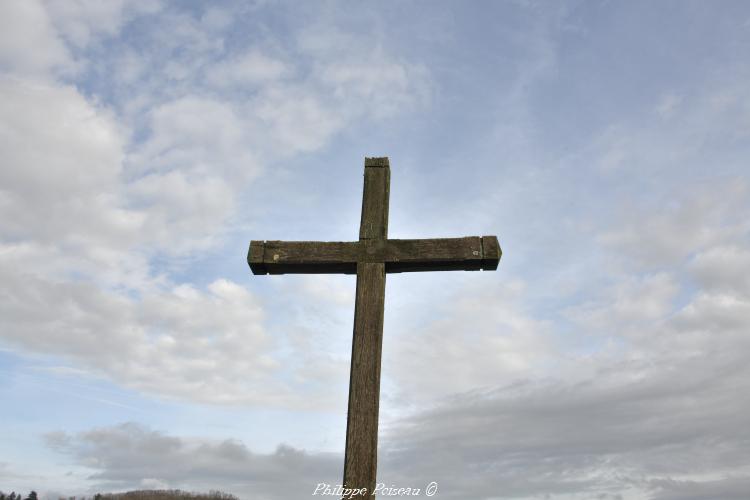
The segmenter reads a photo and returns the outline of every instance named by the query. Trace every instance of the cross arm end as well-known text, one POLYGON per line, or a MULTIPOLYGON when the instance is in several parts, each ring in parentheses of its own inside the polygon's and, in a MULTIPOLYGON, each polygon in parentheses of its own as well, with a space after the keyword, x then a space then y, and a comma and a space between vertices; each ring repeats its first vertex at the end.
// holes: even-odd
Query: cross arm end
POLYGON ((268 273, 267 269, 264 262, 264 258, 265 242, 260 240, 251 240, 247 260, 252 272, 255 275, 264 275, 268 273))
POLYGON ((502 251, 496 236, 492 235, 486 235, 481 237, 482 245, 482 270, 496 270, 502 255, 502 251))

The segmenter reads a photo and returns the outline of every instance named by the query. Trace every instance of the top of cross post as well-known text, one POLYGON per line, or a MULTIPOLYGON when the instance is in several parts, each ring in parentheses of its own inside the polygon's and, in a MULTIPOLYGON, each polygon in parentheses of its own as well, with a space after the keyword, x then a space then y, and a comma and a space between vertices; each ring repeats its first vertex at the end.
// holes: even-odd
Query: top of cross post
POLYGON ((365 157, 365 167, 374 167, 389 168, 389 161, 388 157, 365 157))

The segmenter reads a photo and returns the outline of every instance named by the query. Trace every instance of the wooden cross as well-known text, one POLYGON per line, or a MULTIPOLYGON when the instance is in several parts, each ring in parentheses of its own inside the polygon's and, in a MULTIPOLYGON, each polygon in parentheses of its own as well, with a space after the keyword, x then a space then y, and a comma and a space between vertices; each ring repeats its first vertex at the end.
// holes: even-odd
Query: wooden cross
POLYGON ((381 356, 384 309, 385 274, 415 271, 473 270, 496 270, 501 256, 501 250, 496 236, 400 240, 387 238, 390 175, 389 158, 366 158, 359 242, 277 241, 251 241, 248 256, 248 262, 253 274, 326 273, 357 274, 353 340, 351 362, 343 486, 353 492, 349 497, 370 497, 375 490, 381 356))

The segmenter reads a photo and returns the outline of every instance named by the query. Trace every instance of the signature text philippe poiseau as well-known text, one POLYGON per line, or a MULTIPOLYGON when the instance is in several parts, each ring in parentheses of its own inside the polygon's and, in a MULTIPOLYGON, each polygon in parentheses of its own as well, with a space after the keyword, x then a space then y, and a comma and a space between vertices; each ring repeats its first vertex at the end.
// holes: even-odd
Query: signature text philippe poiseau
MULTIPOLYGON (((437 483, 433 481, 423 488, 415 487, 398 487, 394 485, 389 486, 384 483, 377 483, 375 488, 371 495, 386 496, 419 496, 424 495, 430 497, 435 495, 438 487, 437 483)), ((348 488, 342 485, 333 485, 326 483, 318 483, 312 495, 329 496, 335 496, 341 498, 355 498, 367 495, 367 488, 348 488)))

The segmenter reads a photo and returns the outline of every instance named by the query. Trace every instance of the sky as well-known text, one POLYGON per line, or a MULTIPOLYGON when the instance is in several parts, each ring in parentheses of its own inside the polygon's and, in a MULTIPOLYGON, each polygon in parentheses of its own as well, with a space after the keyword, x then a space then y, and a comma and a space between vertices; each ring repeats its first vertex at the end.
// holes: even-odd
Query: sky
POLYGON ((750 485, 750 149, 750 6, 747 2, 443 1, 365 2, 6 0, 0 3, 0 464, 0 491, 38 491, 45 498, 151 488, 224 491, 245 499, 280 500, 312 497, 317 484, 341 484, 356 277, 339 275, 253 276, 245 262, 249 240, 357 240, 365 156, 388 156, 391 164, 390 238, 497 235, 504 253, 497 272, 396 273, 387 276, 380 415, 378 483, 414 489, 436 482, 438 499, 746 500, 750 485))

